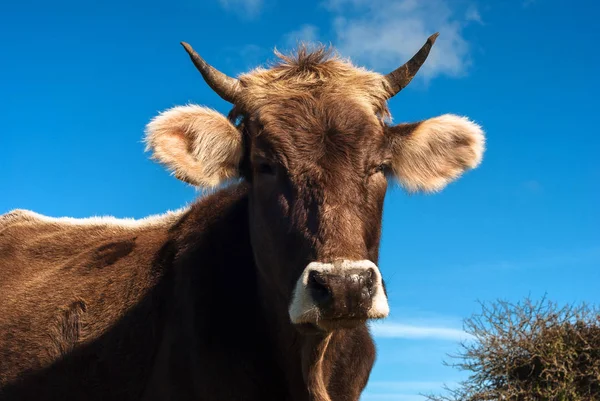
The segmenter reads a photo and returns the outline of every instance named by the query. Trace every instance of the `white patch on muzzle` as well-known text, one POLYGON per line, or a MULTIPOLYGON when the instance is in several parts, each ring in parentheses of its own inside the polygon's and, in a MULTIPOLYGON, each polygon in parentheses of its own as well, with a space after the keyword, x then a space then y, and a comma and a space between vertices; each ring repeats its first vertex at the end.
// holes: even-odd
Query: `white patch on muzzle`
POLYGON ((381 274, 377 266, 372 262, 368 260, 350 261, 352 260, 345 260, 336 266, 332 263, 311 262, 304 270, 297 282, 294 291, 292 301, 289 307, 289 313, 291 322, 295 324, 308 323, 318 323, 320 316, 320 312, 307 287, 309 275, 310 271, 317 271, 321 273, 342 273, 348 269, 372 269, 375 273, 373 288, 374 294, 372 300, 372 304, 367 316, 370 319, 376 319, 388 317, 389 311, 389 307, 387 298, 384 292, 381 274))

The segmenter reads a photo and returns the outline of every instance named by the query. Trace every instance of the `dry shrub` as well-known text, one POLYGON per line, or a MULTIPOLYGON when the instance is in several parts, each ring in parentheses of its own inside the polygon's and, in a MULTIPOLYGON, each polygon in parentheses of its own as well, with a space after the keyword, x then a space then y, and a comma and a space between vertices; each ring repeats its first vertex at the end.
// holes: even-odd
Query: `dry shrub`
POLYGON ((560 307, 544 298, 536 303, 529 299, 515 304, 504 301, 497 301, 488 305, 482 304, 482 312, 465 320, 465 331, 472 335, 472 339, 461 343, 459 353, 450 356, 453 362, 445 364, 470 373, 469 377, 455 388, 446 388, 447 395, 427 395, 428 400, 436 401, 600 401, 600 314, 598 308, 592 308, 585 304, 560 307))

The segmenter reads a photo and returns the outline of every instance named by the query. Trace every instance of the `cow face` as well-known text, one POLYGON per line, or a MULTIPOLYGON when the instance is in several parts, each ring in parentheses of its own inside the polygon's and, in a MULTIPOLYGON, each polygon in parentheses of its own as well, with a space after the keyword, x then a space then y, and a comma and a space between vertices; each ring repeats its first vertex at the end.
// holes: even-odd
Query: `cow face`
POLYGON ((160 114, 147 127, 147 143, 155 158, 172 170, 178 178, 198 186, 214 186, 230 178, 239 177, 250 183, 249 206, 249 225, 255 260, 264 282, 288 304, 289 320, 296 325, 317 327, 324 330, 353 326, 367 320, 387 317, 389 309, 382 277, 377 264, 384 196, 390 179, 394 179, 410 191, 438 191, 465 171, 478 165, 482 157, 484 140, 481 128, 465 118, 447 115, 411 124, 388 125, 386 100, 412 79, 403 70, 415 74, 436 37, 432 37, 409 63, 386 76, 363 70, 331 56, 321 49, 311 53, 300 51, 295 58, 281 56, 281 63, 267 70, 258 69, 235 80, 214 70, 186 45, 192 59, 206 80, 222 97, 236 105, 228 118, 212 110, 198 106, 176 107, 160 114))

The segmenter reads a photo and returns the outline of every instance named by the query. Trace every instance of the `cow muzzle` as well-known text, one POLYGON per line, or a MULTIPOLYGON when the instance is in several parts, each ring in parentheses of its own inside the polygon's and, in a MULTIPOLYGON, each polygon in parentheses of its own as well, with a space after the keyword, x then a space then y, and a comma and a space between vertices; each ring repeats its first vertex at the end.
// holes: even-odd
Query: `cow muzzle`
POLYGON ((290 318, 293 324, 300 325, 315 325, 322 329, 327 330, 342 327, 354 327, 370 319, 386 318, 389 313, 389 308, 379 269, 374 263, 368 260, 353 261, 347 260, 340 260, 333 263, 312 262, 304 270, 297 282, 289 309, 290 318))

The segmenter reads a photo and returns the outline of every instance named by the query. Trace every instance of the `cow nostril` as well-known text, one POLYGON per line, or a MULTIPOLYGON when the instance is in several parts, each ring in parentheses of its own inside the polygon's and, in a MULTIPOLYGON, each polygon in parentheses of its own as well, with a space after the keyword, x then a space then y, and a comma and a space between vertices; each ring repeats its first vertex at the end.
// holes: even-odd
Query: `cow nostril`
POLYGON ((365 271, 362 275, 362 281, 363 285, 361 289, 361 298, 364 300, 370 299, 373 295, 375 273, 373 269, 369 268, 369 269, 365 271))
POLYGON ((366 273, 366 285, 369 289, 371 291, 374 285, 375 275, 375 271, 371 268, 369 268, 366 273))
POLYGON ((323 304, 328 302, 331 300, 332 296, 330 289, 327 285, 325 277, 317 271, 310 271, 308 278, 308 287, 314 300, 318 304, 323 304))
POLYGON ((363 287, 361 290, 361 300, 364 301, 371 299, 372 295, 371 290, 367 287, 363 287))

